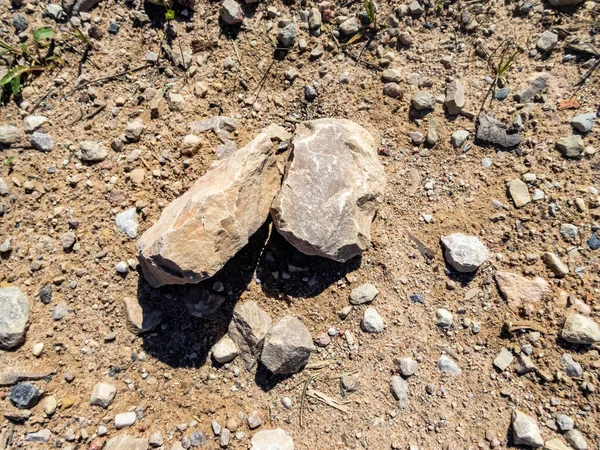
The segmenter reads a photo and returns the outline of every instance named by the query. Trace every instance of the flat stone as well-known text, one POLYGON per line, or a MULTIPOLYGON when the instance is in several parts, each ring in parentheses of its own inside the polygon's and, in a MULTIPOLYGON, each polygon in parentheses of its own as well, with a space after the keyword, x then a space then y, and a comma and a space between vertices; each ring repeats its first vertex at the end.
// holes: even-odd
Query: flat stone
POLYGON ((371 333, 381 333, 384 329, 384 324, 383 320, 375 308, 370 307, 365 309, 365 310, 361 324, 362 329, 366 332, 371 333))
POLYGON ((514 410, 512 416, 513 438, 514 444, 519 445, 524 445, 536 448, 544 446, 544 442, 542 438, 537 424, 535 419, 518 410, 514 410))
POLYGON ((30 133, 36 130, 41 126, 49 120, 43 116, 27 116, 23 121, 23 128, 25 132, 30 133))
POLYGON ((537 369, 536 365, 533 362, 530 357, 522 353, 517 356, 517 361, 515 365, 515 370, 517 374, 521 376, 530 373, 535 372, 537 369))
POLYGON ((566 374, 571 377, 581 377, 583 373, 583 369, 580 363, 576 362, 570 354, 566 353, 561 356, 560 361, 561 366, 566 374))
POLYGON ((272 430, 263 430, 256 433, 251 440, 251 450, 294 450, 294 440, 283 430, 279 428, 272 430))
POLYGON ((585 147, 584 142, 581 136, 577 135, 573 135, 559 139, 556 143, 556 149, 560 151, 563 156, 569 158, 580 158, 583 154, 585 147))
POLYGON ((24 342, 29 320, 30 310, 30 306, 29 301, 25 294, 16 287, 0 288, 0 349, 9 350, 18 346, 24 342))
POLYGON ((569 241, 576 239, 578 236, 578 232, 579 228, 576 226, 572 224, 565 223, 560 225, 560 230, 559 230, 561 235, 564 240, 569 241))
POLYGON ((600 341, 600 327, 591 319, 579 314, 571 314, 566 320, 561 333, 561 337, 568 342, 578 344, 593 344, 600 341))
POLYGON ((243 359, 246 361, 246 366, 251 367, 262 351, 264 339, 273 324, 269 315, 253 301, 248 301, 236 306, 233 312, 233 316, 229 326, 228 335, 234 342, 240 351, 243 359))
POLYGON ((41 403, 42 408, 44 412, 47 416, 51 416, 56 412, 58 405, 58 401, 56 397, 54 396, 48 396, 43 399, 41 403))
POLYGON ((379 292, 373 284, 369 283, 365 283, 360 286, 352 290, 350 296, 350 303, 353 305, 358 305, 372 302, 375 298, 379 292))
POLYGON ((511 197, 516 207, 519 208, 524 206, 531 202, 531 197, 527 186, 521 179, 515 179, 510 182, 508 190, 511 197))
POLYGON ((362 253, 370 244, 370 224, 382 199, 386 183, 384 170, 378 159, 376 142, 367 130, 352 122, 342 119, 320 119, 299 124, 292 142, 293 150, 281 188, 272 204, 271 213, 275 225, 280 234, 304 254, 322 256, 342 263, 362 253))
POLYGON ((407 381, 403 378, 396 375, 391 377, 391 391, 394 397, 398 402, 399 409, 402 409, 408 406, 409 400, 409 389, 407 381))
POLYGON ((90 163, 94 163, 103 161, 108 155, 107 151, 97 142, 91 141, 81 141, 80 144, 80 159, 85 162, 90 163))
POLYGON ((454 234, 442 237, 441 242, 445 249, 444 256, 452 268, 461 273, 468 273, 476 271, 486 260, 489 255, 489 251, 485 245, 475 236, 468 236, 461 233, 454 233, 454 234))
POLYGON ((36 432, 28 433, 27 433, 25 437, 25 441, 28 442, 46 443, 51 439, 52 435, 51 431, 50 430, 46 428, 47 429, 42 429, 36 432))
POLYGON ((536 96, 545 90, 548 84, 550 76, 548 73, 539 73, 541 74, 536 74, 531 77, 526 81, 524 86, 515 93, 514 98, 517 102, 523 104, 532 102, 536 96))
POLYGON ((516 130, 509 130, 507 125, 489 115, 483 113, 479 115, 476 136, 481 142, 488 144, 497 145, 504 148, 509 148, 519 145, 521 141, 521 134, 516 130))
POLYGON ((533 279, 529 279, 510 272, 502 272, 498 271, 494 275, 498 288, 508 303, 511 308, 520 308, 524 306, 532 307, 542 299, 548 290, 548 284, 542 277, 537 277, 533 279))
POLYGON ((138 219, 136 207, 132 207, 120 213, 116 217, 116 222, 117 228, 130 238, 133 239, 137 237, 137 232, 139 224, 138 219))
POLYGON ((20 409, 31 409, 40 401, 40 392, 34 385, 25 382, 21 382, 13 386, 9 391, 8 396, 13 405, 20 409))
POLYGON ((147 450, 149 445, 147 439, 136 438, 132 436, 126 434, 122 434, 114 437, 109 440, 103 450, 147 450))
POLYGON ((249 239, 266 220, 272 201, 280 186, 281 175, 278 168, 274 144, 266 134, 259 134, 254 140, 228 158, 214 162, 210 169, 183 195, 169 204, 163 211, 159 220, 141 236, 138 242, 138 256, 144 276, 154 288, 167 284, 179 284, 196 283, 210 277, 223 267, 228 260, 247 244, 249 239))
POLYGON ((585 133, 591 131, 597 119, 596 113, 586 113, 578 115, 572 119, 571 124, 574 129, 580 132, 585 133))
POLYGON ((545 30, 540 36, 538 40, 536 45, 537 49, 543 52, 548 52, 554 49, 558 42, 558 35, 549 30, 545 30))
POLYGON ((400 70, 394 69, 387 69, 383 71, 382 76, 382 81, 386 83, 391 82, 398 83, 402 81, 402 76, 400 70))
POLYGON ((570 430, 574 428, 574 421, 568 416, 564 414, 559 414, 556 418, 556 423, 561 431, 566 431, 570 430))
POLYGON ((456 363, 452 359, 445 355, 441 355, 437 362, 438 368, 441 371, 453 375, 457 375, 461 374, 461 370, 456 363))
POLYGON ((91 396, 90 401, 90 405, 94 406, 98 406, 107 409, 113 401, 115 397, 116 393, 116 388, 114 385, 107 383, 97 383, 94 387, 91 396))
POLYGON ((49 372, 34 372, 21 369, 13 367, 8 367, 0 372, 0 386, 10 386, 22 381, 33 380, 39 380, 44 378, 49 375, 49 372))
POLYGON ((57 321, 62 319, 68 315, 68 310, 67 305, 63 303, 59 303, 54 307, 52 311, 51 316, 53 320, 57 321))
POLYGON ((225 336, 215 344, 212 349, 212 355, 215 360, 216 361, 221 364, 224 364, 233 360, 239 353, 239 351, 233 340, 227 336, 225 336))
POLYGON ((444 105, 448 114, 453 115, 460 114, 465 105, 465 91, 463 83, 459 80, 454 80, 447 85, 446 90, 446 94, 444 102, 444 105))
POLYGON ((547 252, 542 255, 542 259, 545 264, 553 273, 557 278, 563 278, 569 273, 569 269, 567 265, 563 263, 561 259, 555 254, 551 252, 547 252))
POLYGON ((501 371, 503 371, 507 369, 514 359, 513 354, 507 349, 503 347, 498 354, 494 360, 493 365, 501 371))
POLYGON ((348 37, 358 32, 360 27, 360 25, 358 21, 355 17, 351 17, 343 22, 339 27, 339 31, 340 31, 342 35, 348 37))
POLYGON ((274 325, 265 337, 262 352, 260 358, 261 363, 274 374, 291 374, 300 371, 307 363, 314 348, 312 337, 310 333, 302 322, 297 318, 290 316, 286 316, 274 325))
POLYGON ((137 414, 133 411, 128 411, 130 412, 119 413, 115 415, 114 422, 115 428, 119 429, 131 426, 135 423, 137 419, 137 414))
POLYGON ((163 318, 161 311, 151 306, 147 301, 132 297, 124 297, 123 300, 127 315, 127 321, 128 329, 134 334, 139 335, 154 329, 162 322, 163 318))

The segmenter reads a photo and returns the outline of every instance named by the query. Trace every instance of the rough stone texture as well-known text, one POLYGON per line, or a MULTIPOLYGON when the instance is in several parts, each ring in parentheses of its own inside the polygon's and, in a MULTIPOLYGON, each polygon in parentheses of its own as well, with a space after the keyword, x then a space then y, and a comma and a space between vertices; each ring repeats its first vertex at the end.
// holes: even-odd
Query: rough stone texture
POLYGON ((542 255, 543 261, 550 270, 554 273, 555 277, 559 278, 563 278, 569 273, 569 269, 567 265, 563 263, 559 256, 551 252, 547 252, 542 255))
POLYGON ((300 124, 293 140, 294 148, 281 189, 274 201, 271 212, 277 230, 293 245, 304 254, 321 256, 342 262, 362 253, 370 243, 370 225, 376 211, 382 200, 386 182, 385 174, 377 156, 376 143, 370 133, 360 126, 347 120, 321 119, 300 124))
POLYGON ((571 354, 566 353, 561 356, 560 361, 561 366, 563 370, 568 376, 573 377, 581 377, 583 373, 583 369, 580 363, 576 362, 573 358, 571 354))
POLYGON ((489 252, 487 248, 479 239, 474 236, 467 236, 461 233, 454 233, 454 234, 440 238, 445 250, 444 255, 449 264, 457 271, 463 273, 475 272, 485 261, 488 258, 489 252))
POLYGON ((379 292, 374 285, 369 283, 365 283, 360 286, 352 290, 350 296, 350 303, 353 305, 358 305, 372 302, 379 292))
POLYGON ((531 77, 527 80, 525 85, 519 90, 515 93, 514 98, 517 102, 523 104, 532 102, 535 96, 543 91, 547 87, 549 79, 549 73, 542 73, 540 74, 536 74, 531 77))
POLYGON ((267 135, 261 133, 245 147, 237 151, 229 158, 215 162, 209 171, 196 182, 188 191, 165 208, 158 222, 143 234, 138 243, 138 257, 145 277, 152 286, 157 287, 167 284, 177 284, 196 283, 213 275, 232 257, 247 244, 250 237, 266 220, 271 203, 280 185, 281 175, 276 163, 275 146, 267 135))
POLYGON ((268 314, 253 301, 249 301, 242 304, 236 305, 233 314, 232 320, 229 326, 228 334, 237 346, 241 353, 242 358, 246 361, 246 367, 251 367, 254 363, 261 352, 263 345, 263 341, 272 325, 272 321, 268 314))
POLYGON ((384 328, 384 324, 383 320, 375 308, 370 307, 365 309, 362 321, 361 326, 363 330, 369 333, 378 333, 382 332, 384 328))
POLYGON ((515 444, 520 445, 525 445, 536 448, 544 446, 544 442, 540 434, 539 428, 534 418, 527 415, 520 411, 514 410, 512 416, 513 438, 515 444))
POLYGON ((136 422, 137 417, 135 411, 129 411, 127 412, 119 413, 115 415, 114 422, 115 428, 119 429, 131 426, 136 422))
POLYGON ((13 367, 8 367, 0 372, 0 386, 7 386, 15 384, 21 381, 32 380, 39 380, 49 375, 49 372, 33 372, 13 367))
POLYGON ((572 450, 570 447, 565 444, 558 438, 554 438, 549 440, 544 443, 544 449, 547 450, 572 450))
POLYGON ((216 361, 221 364, 224 364, 234 359, 238 355, 239 351, 236 345, 231 338, 225 336, 215 344, 212 349, 212 355, 215 360, 216 361))
POLYGON ((29 319, 30 305, 28 300, 24 293, 20 291, 17 287, 8 287, 4 288, 0 288, 0 349, 6 350, 14 348, 24 342, 29 319))
POLYGON ((409 400, 409 389, 407 381, 403 378, 396 375, 391 377, 391 391, 394 397, 398 402, 398 407, 401 409, 405 408, 408 404, 409 400))
POLYGON ((224 0, 221 6, 220 13, 221 18, 226 24, 231 25, 237 24, 242 22, 244 18, 244 14, 240 4, 233 0, 224 0))
POLYGON ((20 132, 16 127, 8 125, 0 126, 0 145, 5 145, 10 146, 8 145, 14 144, 18 142, 20 138, 20 132))
POLYGON ((521 140, 521 136, 519 132, 515 130, 509 130, 506 124, 488 115, 482 113, 479 115, 476 136, 477 138, 484 143, 496 145, 506 148, 514 147, 520 144, 521 140))
POLYGON ((556 143, 556 147, 561 153, 564 157, 571 158, 580 158, 583 154, 585 147, 584 142, 581 136, 577 135, 573 135, 559 139, 556 143))
POLYGON ((80 144, 80 159, 85 162, 90 163, 94 163, 103 161, 108 155, 107 151, 98 143, 93 141, 81 141, 80 144))
POLYGON ((580 431, 576 429, 572 429, 565 433, 565 438, 570 445, 574 450, 588 450, 589 447, 583 435, 580 431))
POLYGON ((94 387, 91 395, 90 402, 91 406, 97 406, 101 407, 105 409, 112 403, 115 397, 116 393, 116 388, 114 385, 107 383, 97 383, 94 387))
POLYGON ((137 335, 150 331, 157 327, 162 321, 162 313, 160 310, 154 309, 145 301, 131 297, 125 297, 123 300, 126 307, 128 328, 131 332, 137 335))
POLYGON ((458 148, 462 146, 469 136, 469 132, 466 130, 457 130, 452 134, 451 139, 451 143, 454 148, 458 148))
POLYGON ((250 450, 295 450, 293 439, 282 429, 278 428, 273 430, 263 430, 258 432, 252 437, 251 442, 252 446, 250 450))
POLYGON ((571 314, 566 320, 561 333, 561 337, 566 341, 577 344, 593 344, 600 341, 600 327, 591 319, 579 314, 571 314))
POLYGON ((580 132, 585 133, 591 131, 597 119, 596 114, 594 113, 584 113, 577 116, 572 119, 571 124, 573 128, 580 132))
POLYGON ((511 308, 518 308, 529 305, 530 306, 540 301, 548 290, 548 284, 542 277, 537 277, 533 279, 529 279, 509 272, 499 272, 495 272, 495 278, 498 288, 508 303, 511 308))
POLYGON ((35 406, 38 402, 40 398, 40 393, 38 389, 33 385, 29 383, 25 383, 21 382, 11 388, 8 394, 10 400, 17 408, 24 409, 30 409, 35 406))
POLYGON ((105 446, 104 450, 147 450, 149 445, 147 439, 136 438, 132 436, 125 434, 121 434, 123 435, 118 435, 109 440, 105 446))
POLYGON ((511 181, 509 185, 509 192, 512 199, 516 207, 519 208, 526 205, 531 202, 531 197, 527 185, 521 180, 517 178, 511 181))
POLYGON ((414 109, 418 111, 427 110, 433 110, 435 107, 435 98, 430 93, 422 91, 417 91, 411 99, 411 104, 414 109))
POLYGON ((447 112, 451 115, 455 115, 460 114, 465 105, 465 91, 463 83, 459 80, 454 80, 448 84, 446 90, 446 94, 444 102, 447 112))
POLYGON ((137 236, 138 224, 139 226, 138 219, 136 210, 135 206, 120 213, 116 216, 116 224, 119 229, 130 238, 133 239, 137 236))
POLYGON ((305 326, 299 319, 290 316, 286 316, 273 326, 265 338, 260 360, 269 370, 275 374, 290 374, 295 373, 302 369, 309 359, 311 353, 314 349, 312 337, 310 333, 305 326))

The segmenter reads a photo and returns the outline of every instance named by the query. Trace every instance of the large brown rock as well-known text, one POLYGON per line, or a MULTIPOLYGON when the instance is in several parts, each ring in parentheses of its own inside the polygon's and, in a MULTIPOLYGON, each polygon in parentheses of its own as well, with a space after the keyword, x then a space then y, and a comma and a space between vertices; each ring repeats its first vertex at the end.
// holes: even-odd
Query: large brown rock
POLYGON ((276 148, 269 135, 261 133, 251 142, 228 158, 215 162, 206 174, 199 179, 188 191, 165 208, 158 222, 143 234, 138 243, 138 257, 146 280, 154 287, 170 284, 196 283, 213 275, 233 256, 248 243, 248 239, 267 219, 272 201, 280 187, 281 173, 277 166, 276 148))
POLYGON ((271 212, 276 229, 293 245, 304 254, 321 256, 342 262, 362 253, 370 243, 370 225, 383 196, 386 182, 384 170, 378 160, 376 142, 368 131, 351 121, 335 119, 321 119, 300 124, 292 141, 293 150, 287 165, 285 177, 280 191, 273 203, 271 212))

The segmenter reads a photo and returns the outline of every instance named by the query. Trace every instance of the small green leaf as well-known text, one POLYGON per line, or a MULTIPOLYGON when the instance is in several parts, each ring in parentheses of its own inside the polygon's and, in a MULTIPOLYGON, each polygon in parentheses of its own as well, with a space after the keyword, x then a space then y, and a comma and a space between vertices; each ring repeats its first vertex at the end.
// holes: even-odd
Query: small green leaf
POLYGON ((16 75, 11 81, 11 88, 13 95, 17 96, 20 93, 21 87, 20 79, 20 75, 16 75))
POLYGON ((37 67, 33 67, 17 66, 8 71, 2 79, 0 79, 0 86, 4 86, 12 82, 14 78, 19 77, 23 74, 30 72, 39 71, 43 71, 45 68, 37 67))
POLYGON ((37 43, 45 39, 49 39, 53 37, 53 32, 52 28, 48 27, 40 27, 35 30, 33 34, 34 39, 37 43))
POLYGON ((171 21, 169 20, 174 20, 175 16, 175 11, 171 9, 170 9, 166 11, 165 16, 166 20, 171 21))

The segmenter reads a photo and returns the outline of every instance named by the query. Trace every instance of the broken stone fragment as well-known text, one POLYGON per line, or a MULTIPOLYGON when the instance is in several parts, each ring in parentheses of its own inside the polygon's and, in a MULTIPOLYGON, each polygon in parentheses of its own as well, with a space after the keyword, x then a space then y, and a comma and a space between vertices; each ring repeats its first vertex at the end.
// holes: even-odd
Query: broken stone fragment
POLYGON ((454 80, 448 84, 446 90, 446 94, 444 102, 447 112, 451 115, 455 115, 460 114, 465 105, 465 91, 463 83, 459 80, 454 80))
POLYGON ((525 86, 518 90, 514 97, 517 102, 523 104, 532 102, 535 96, 545 90, 547 86, 549 79, 549 73, 542 73, 541 74, 537 74, 529 78, 526 82, 525 86))
POLYGON ((274 142, 267 135, 259 134, 254 140, 228 158, 214 163, 206 174, 199 179, 187 192, 167 206, 156 223, 142 235, 138 242, 138 256, 145 278, 152 286, 157 287, 167 284, 179 284, 196 283, 213 275, 232 257, 247 244, 249 239, 266 220, 272 201, 280 186, 281 175, 277 165, 274 142))
POLYGON ((509 130, 507 125, 500 121, 488 115, 482 113, 479 115, 476 136, 478 139, 484 143, 496 145, 506 148, 514 147, 520 144, 521 140, 521 136, 519 132, 515 130, 509 130))
POLYGON ((524 445, 536 448, 544 446, 544 442, 542 438, 536 421, 531 417, 518 410, 514 410, 512 417, 513 436, 514 444, 519 445, 524 445))
POLYGON ((343 262, 362 253, 370 243, 370 230, 371 222, 382 199, 386 183, 384 171, 378 159, 375 140, 367 130, 349 120, 321 119, 300 124, 292 141, 293 153, 290 157, 281 189, 273 202, 271 213, 275 225, 280 234, 300 251, 305 254, 321 256, 343 262))
POLYGON ((157 327, 162 321, 162 314, 160 310, 154 309, 145 301, 131 297, 125 297, 123 301, 125 305, 127 316, 128 327, 131 332, 137 335, 150 331, 157 327))
POLYGON ((561 333, 561 336, 565 341, 576 344, 593 344, 600 341, 600 327, 591 319, 579 314, 571 314, 566 320, 561 333))
POLYGON ((542 277, 537 277, 533 279, 529 279, 512 273, 499 271, 495 273, 495 279, 499 289, 511 308, 519 308, 525 306, 531 307, 542 299, 548 289, 548 284, 542 277))
POLYGON ((269 315, 253 301, 249 301, 242 304, 236 305, 233 314, 232 320, 229 326, 228 334, 240 351, 242 357, 246 363, 246 367, 251 368, 262 351, 263 343, 265 337, 272 326, 272 322, 269 315))

